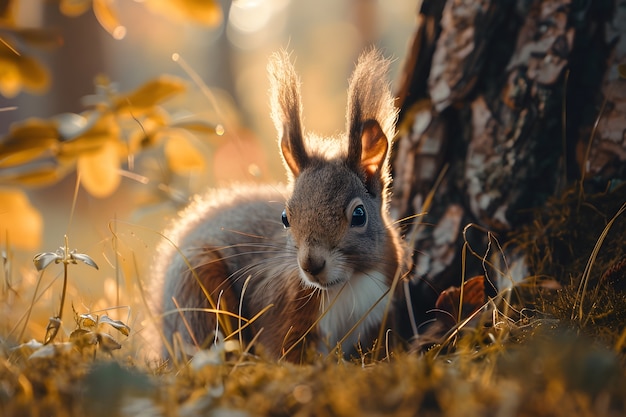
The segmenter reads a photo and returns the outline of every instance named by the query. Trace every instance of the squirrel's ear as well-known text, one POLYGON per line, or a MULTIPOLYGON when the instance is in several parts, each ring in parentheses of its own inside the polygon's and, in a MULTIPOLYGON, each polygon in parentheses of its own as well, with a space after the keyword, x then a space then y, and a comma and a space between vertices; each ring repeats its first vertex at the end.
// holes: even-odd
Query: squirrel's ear
POLYGON ((376 120, 370 119, 363 122, 360 129, 351 133, 349 140, 349 145, 347 162, 350 167, 357 172, 361 172, 365 174, 367 184, 374 176, 380 176, 386 159, 388 147, 388 141, 379 123, 376 120))
POLYGON ((280 148, 285 164, 296 178, 307 164, 309 159, 304 144, 304 137, 301 120, 300 83, 294 68, 290 61, 288 52, 282 51, 272 55, 268 65, 268 71, 270 80, 271 110, 273 120, 279 135, 280 148))
POLYGON ((371 49, 360 56, 349 82, 347 111, 346 116, 346 129, 348 133, 348 144, 347 165, 360 175, 364 175, 365 184, 372 192, 379 190, 383 191, 387 184, 388 172, 386 164, 390 145, 389 140, 393 138, 397 113, 389 85, 386 80, 390 61, 384 58, 380 52, 375 49, 371 49))
POLYGON ((297 177, 307 164, 308 158, 304 145, 301 131, 292 131, 287 123, 283 128, 283 133, 279 140, 282 155, 285 163, 291 171, 295 178, 297 177))
POLYGON ((361 134, 361 158, 360 165, 369 178, 380 172, 385 162, 388 148, 388 140, 377 121, 370 119, 363 123, 361 134))

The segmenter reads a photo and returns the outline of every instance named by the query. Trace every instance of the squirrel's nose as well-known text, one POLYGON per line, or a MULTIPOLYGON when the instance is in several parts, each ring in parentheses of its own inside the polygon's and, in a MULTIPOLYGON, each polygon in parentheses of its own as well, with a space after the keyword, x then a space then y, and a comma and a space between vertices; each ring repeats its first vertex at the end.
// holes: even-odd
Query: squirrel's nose
POLYGON ((320 274, 324 269, 327 261, 323 258, 316 258, 309 256, 304 259, 301 263, 301 267, 303 271, 307 272, 310 276, 316 276, 320 274))

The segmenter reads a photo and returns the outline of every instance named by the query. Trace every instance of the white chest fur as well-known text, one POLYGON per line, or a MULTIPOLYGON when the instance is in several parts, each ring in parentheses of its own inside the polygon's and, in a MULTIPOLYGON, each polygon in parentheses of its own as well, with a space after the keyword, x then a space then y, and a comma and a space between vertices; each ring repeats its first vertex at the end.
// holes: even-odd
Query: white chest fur
MULTIPOLYGON (((380 323, 382 319, 389 300, 388 286, 384 275, 376 270, 365 273, 356 274, 345 284, 329 290, 323 294, 322 313, 331 306, 319 323, 322 339, 321 350, 333 349, 341 339, 345 337, 355 324, 361 320, 360 324, 346 338, 342 344, 343 352, 350 352, 361 339, 367 330, 380 323)), ((364 350, 372 346, 363 346, 364 350)))

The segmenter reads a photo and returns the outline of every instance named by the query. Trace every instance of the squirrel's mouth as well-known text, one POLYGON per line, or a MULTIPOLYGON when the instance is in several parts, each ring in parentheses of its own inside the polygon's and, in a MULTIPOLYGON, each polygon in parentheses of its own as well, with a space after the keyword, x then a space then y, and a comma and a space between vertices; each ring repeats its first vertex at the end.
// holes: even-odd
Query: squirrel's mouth
POLYGON ((338 287, 344 284, 345 282, 345 280, 341 279, 337 279, 326 283, 322 283, 318 284, 323 288, 321 289, 327 290, 333 288, 338 287))
POLYGON ((325 277, 320 277, 312 276, 301 270, 300 277, 304 285, 308 287, 320 290, 330 290, 342 285, 347 281, 342 277, 333 277, 333 279, 325 279, 325 277))

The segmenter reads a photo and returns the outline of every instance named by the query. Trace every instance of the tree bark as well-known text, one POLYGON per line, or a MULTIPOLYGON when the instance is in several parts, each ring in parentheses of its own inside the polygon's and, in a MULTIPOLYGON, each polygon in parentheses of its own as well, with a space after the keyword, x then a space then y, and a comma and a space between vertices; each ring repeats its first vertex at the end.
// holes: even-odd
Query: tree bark
POLYGON ((399 131, 392 155, 394 188, 391 210, 394 217, 402 220, 404 234, 412 248, 412 268, 405 286, 407 301, 400 306, 401 335, 408 339, 415 336, 435 318, 433 311, 438 294, 451 286, 459 286, 465 277, 485 273, 490 284, 486 290, 493 295, 508 279, 519 280, 530 274, 522 253, 506 243, 506 235, 532 220, 532 210, 576 181, 583 179, 587 190, 602 190, 626 176, 626 3, 615 0, 596 1, 556 0, 504 0, 448 1, 424 0, 418 10, 416 30, 402 74, 398 96, 400 110, 399 131), (495 238, 503 246, 508 268, 506 277, 489 267, 489 259, 495 252, 495 238))

